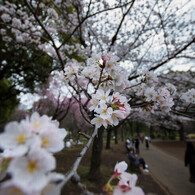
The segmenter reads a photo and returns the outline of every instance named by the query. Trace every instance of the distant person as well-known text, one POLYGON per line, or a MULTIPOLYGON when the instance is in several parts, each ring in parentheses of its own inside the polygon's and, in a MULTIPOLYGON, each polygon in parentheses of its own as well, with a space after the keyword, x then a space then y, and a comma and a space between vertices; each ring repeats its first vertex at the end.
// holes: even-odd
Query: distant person
POLYGON ((139 139, 138 137, 135 137, 134 141, 136 153, 137 154, 141 153, 140 152, 139 147, 139 142, 140 144, 139 139))
POLYGON ((187 167, 189 163, 190 180, 190 182, 195 183, 195 150, 193 144, 191 142, 187 142, 186 145, 187 149, 186 147, 185 157, 184 162, 185 160, 185 166, 187 167))
POLYGON ((65 148, 71 148, 72 145, 70 141, 66 141, 65 144, 65 148))
POLYGON ((142 166, 143 167, 143 171, 145 172, 149 172, 148 168, 147 170, 148 166, 147 164, 146 164, 144 159, 142 158, 138 158, 137 154, 136 154, 134 149, 132 146, 128 155, 128 157, 131 163, 135 166, 142 166))
POLYGON ((149 139, 146 135, 145 139, 145 143, 146 149, 149 149, 149 139))
POLYGON ((143 136, 140 136, 140 139, 142 143, 142 145, 144 140, 143 136))

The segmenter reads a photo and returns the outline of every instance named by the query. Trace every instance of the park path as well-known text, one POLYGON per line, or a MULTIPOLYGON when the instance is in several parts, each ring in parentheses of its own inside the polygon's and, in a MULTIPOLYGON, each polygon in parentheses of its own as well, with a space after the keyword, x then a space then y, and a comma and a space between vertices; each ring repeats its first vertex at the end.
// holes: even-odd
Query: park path
POLYGON ((167 193, 167 195, 195 195, 195 184, 189 182, 189 172, 188 167, 184 167, 184 162, 160 150, 156 147, 151 144, 149 150, 146 150, 145 145, 141 144, 140 145, 140 157, 143 157, 148 165, 150 173, 154 180, 158 182, 161 186, 167 193))

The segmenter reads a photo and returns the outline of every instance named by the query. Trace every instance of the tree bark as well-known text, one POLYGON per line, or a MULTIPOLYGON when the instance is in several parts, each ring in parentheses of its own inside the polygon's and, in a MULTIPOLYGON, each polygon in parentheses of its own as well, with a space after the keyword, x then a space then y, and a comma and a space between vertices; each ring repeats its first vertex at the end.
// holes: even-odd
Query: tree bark
POLYGON ((134 133, 133 126, 134 128, 133 123, 133 122, 128 123, 130 124, 130 133, 133 138, 134 133))
POLYGON ((179 126, 179 131, 180 141, 184 141, 185 140, 184 131, 184 130, 182 122, 179 121, 177 122, 179 126))
POLYGON ((91 180, 99 180, 100 178, 100 172, 101 160, 101 156, 103 145, 103 135, 104 127, 101 127, 98 131, 98 133, 96 137, 94 139, 92 148, 91 163, 90 167, 89 176, 88 178, 91 180))
POLYGON ((152 124, 150 127, 150 136, 151 138, 154 134, 154 126, 152 124))
POLYGON ((136 124, 136 132, 138 137, 140 137, 140 131, 139 133, 140 127, 140 125, 138 121, 136 124))
POLYGON ((121 133, 121 141, 124 141, 124 127, 126 130, 126 125, 123 125, 123 128, 120 129, 121 133))
POLYGON ((112 128, 111 127, 107 129, 107 136, 106 149, 110 149, 111 136, 112 132, 112 128))
POLYGON ((116 126, 114 129, 115 139, 115 144, 118 144, 118 134, 116 126))

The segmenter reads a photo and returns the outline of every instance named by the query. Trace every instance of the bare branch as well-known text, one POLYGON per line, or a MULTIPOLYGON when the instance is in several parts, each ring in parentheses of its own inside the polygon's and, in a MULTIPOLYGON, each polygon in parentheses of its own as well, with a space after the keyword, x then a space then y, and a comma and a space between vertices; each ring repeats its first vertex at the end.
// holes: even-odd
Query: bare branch
POLYGON ((173 54, 169 56, 171 57, 169 57, 165 60, 159 64, 149 69, 150 71, 153 70, 157 69, 158 68, 166 63, 177 56, 177 55, 181 53, 185 50, 191 45, 195 42, 195 38, 193 38, 190 42, 176 52, 173 54))
MULTIPOLYGON (((149 71, 151 71, 155 70, 168 62, 173 59, 177 57, 177 55, 181 53, 185 50, 195 42, 195 38, 193 38, 190 42, 177 51, 171 55, 170 56, 170 57, 160 63, 149 69, 149 71)), ((137 78, 139 75, 134 75, 136 76, 129 77, 128 80, 132 80, 137 78)))
POLYGON ((116 31, 116 32, 113 37, 109 48, 108 50, 110 51, 112 46, 113 46, 116 40, 117 40, 117 36, 121 27, 124 20, 126 16, 129 12, 133 6, 133 5, 135 1, 136 0, 132 0, 132 2, 127 11, 125 12, 127 13, 124 13, 119 25, 116 31))
POLYGON ((75 28, 72 32, 73 33, 70 33, 68 37, 63 41, 61 45, 57 48, 58 50, 71 38, 78 29, 85 21, 86 20, 89 18, 99 14, 105 12, 120 8, 125 6, 131 3, 127 3, 120 6, 118 6, 111 8, 107 8, 109 9, 102 10, 90 15, 85 15, 87 16, 83 18, 81 22, 80 20, 80 22, 75 28))
POLYGON ((90 0, 88 7, 87 14, 86 12, 86 17, 89 15, 91 3, 92 3, 92 0, 90 0))
POLYGON ((89 140, 90 138, 90 136, 86 134, 85 133, 80 131, 79 134, 80 135, 84 136, 85 138, 89 140))
POLYGON ((156 0, 156 1, 151 10, 144 24, 143 24, 141 29, 134 41, 134 42, 130 44, 128 48, 129 48, 128 52, 126 52, 122 57, 121 55, 120 60, 126 56, 131 48, 133 47, 131 46, 134 46, 136 42, 137 42, 139 38, 142 34, 149 20, 154 8, 156 5, 158 1, 159 0, 156 0))

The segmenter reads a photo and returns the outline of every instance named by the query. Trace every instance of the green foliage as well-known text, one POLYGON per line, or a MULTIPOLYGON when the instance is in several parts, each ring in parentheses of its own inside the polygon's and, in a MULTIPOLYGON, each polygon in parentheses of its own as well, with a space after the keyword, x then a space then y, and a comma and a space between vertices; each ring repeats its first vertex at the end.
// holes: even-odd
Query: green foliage
POLYGON ((11 87, 11 83, 7 80, 6 79, 2 79, 1 81, 0 79, 0 132, 2 129, 4 124, 10 119, 11 115, 13 112, 15 108, 18 104, 19 103, 17 97, 16 98, 17 92, 14 88, 11 87))
POLYGON ((173 131, 172 130, 169 134, 169 139, 171 140, 175 140, 176 138, 176 133, 173 131))
POLYGON ((38 52, 35 48, 29 48, 29 50, 19 49, 17 50, 13 47, 11 45, 7 51, 3 45, 3 40, 0 45, 0 48, 4 48, 5 52, 4 54, 0 55, 0 62, 2 62, 2 66, 0 70, 0 79, 6 78, 7 79, 12 80, 15 85, 19 85, 29 91, 33 92, 34 88, 37 84, 41 84, 45 82, 47 79, 49 75, 52 70, 52 58, 49 56, 43 53, 38 52))
POLYGON ((153 140, 155 138, 155 134, 151 134, 150 136, 153 140))

